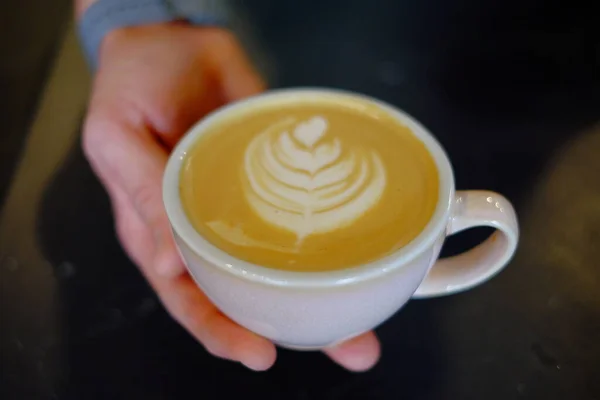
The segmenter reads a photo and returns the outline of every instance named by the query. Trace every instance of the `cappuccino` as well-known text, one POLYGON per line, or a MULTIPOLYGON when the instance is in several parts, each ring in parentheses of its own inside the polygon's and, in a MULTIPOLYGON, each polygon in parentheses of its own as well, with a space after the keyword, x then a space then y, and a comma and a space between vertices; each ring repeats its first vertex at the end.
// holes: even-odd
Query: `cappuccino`
POLYGON ((249 107, 233 113, 207 129, 187 151, 180 177, 180 196, 184 210, 195 229, 210 243, 235 257, 261 266, 278 269, 309 272, 337 270, 356 266, 377 260, 405 246, 418 236, 432 217, 438 201, 439 179, 435 162, 425 146, 410 130, 384 110, 365 101, 349 100, 316 99, 249 107))

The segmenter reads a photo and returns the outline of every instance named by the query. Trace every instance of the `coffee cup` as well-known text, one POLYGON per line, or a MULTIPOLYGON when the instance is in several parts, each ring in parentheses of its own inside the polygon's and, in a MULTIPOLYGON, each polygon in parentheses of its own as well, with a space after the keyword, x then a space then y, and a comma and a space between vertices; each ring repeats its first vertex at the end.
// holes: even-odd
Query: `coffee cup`
MULTIPOLYGON (((163 199, 177 246, 191 276, 216 307, 238 324, 287 348, 313 350, 329 347, 373 329, 389 318, 410 300, 447 295, 464 291, 487 281, 504 268, 515 252, 519 235, 517 218, 511 203, 500 194, 488 191, 456 191, 452 167, 446 153, 431 133, 411 116, 396 107, 364 95, 329 89, 286 89, 270 91, 226 106, 212 113, 194 125, 175 147, 166 167, 163 184, 163 199), (427 152, 437 175, 435 193, 430 214, 421 229, 407 243, 373 260, 330 270, 302 270, 302 265, 290 269, 274 268, 253 259, 243 259, 211 239, 194 225, 182 199, 182 171, 192 147, 217 126, 234 118, 251 118, 254 113, 269 107, 282 107, 312 103, 350 104, 357 110, 375 110, 408 130, 427 152), (479 225, 495 228, 494 233, 482 243, 456 256, 438 259, 445 237, 479 225)), ((320 136, 308 132, 304 139, 298 136, 305 153, 320 136)), ((299 126, 305 131, 309 125, 324 131, 323 122, 314 118, 299 126)), ((372 234, 353 242, 356 247, 379 239, 372 234)), ((196 192, 211 193, 211 187, 200 187, 196 192)), ((228 160, 228 153, 216 154, 220 160, 228 160)), ((373 189, 370 193, 380 193, 373 189)))

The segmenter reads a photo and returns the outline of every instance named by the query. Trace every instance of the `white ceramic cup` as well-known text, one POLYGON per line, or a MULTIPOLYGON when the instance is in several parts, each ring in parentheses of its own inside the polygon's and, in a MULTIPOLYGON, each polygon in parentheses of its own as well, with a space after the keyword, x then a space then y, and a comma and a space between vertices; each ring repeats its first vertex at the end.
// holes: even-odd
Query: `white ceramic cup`
POLYGON ((169 160, 164 177, 163 195, 166 208, 181 255, 197 284, 220 310, 236 322, 284 347, 300 349, 318 349, 333 345, 372 329, 390 317, 412 298, 423 298, 449 294, 469 289, 491 278, 505 266, 515 252, 519 235, 516 215, 510 202, 497 193, 485 191, 455 191, 452 167, 445 152, 426 128, 397 108, 366 96, 328 89, 288 89, 273 91, 223 107, 197 123, 176 146, 169 160), (424 230, 411 243, 385 258, 357 267, 328 272, 294 272, 272 269, 242 261, 210 244, 192 226, 183 209, 179 193, 180 170, 187 150, 191 144, 200 139, 209 127, 239 111, 261 105, 293 103, 321 99, 375 105, 385 110, 408 128, 427 146, 437 165, 440 181, 438 202, 433 216, 424 230), (446 236, 474 226, 489 226, 497 229, 485 242, 457 256, 437 260, 446 236))

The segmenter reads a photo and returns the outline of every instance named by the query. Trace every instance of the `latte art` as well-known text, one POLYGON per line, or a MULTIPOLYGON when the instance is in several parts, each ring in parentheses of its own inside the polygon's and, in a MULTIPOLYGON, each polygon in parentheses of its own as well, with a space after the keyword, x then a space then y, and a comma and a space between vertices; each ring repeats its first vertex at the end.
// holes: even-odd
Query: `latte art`
POLYGON ((265 267, 300 272, 332 271, 358 266, 381 258, 405 246, 417 237, 429 221, 438 201, 438 179, 436 166, 425 145, 405 126, 386 111, 373 104, 335 97, 328 100, 311 97, 306 100, 270 103, 255 107, 245 107, 209 125, 195 144, 188 149, 180 175, 180 196, 187 216, 198 233, 212 245, 237 259, 265 267))
POLYGON ((284 120, 261 133, 250 142, 245 152, 242 177, 246 182, 244 194, 252 210, 266 222, 295 234, 297 239, 297 246, 310 235, 334 231, 355 221, 378 203, 386 187, 386 172, 380 156, 374 151, 344 143, 342 138, 328 134, 328 122, 324 117, 316 116, 298 123, 292 119, 284 120))

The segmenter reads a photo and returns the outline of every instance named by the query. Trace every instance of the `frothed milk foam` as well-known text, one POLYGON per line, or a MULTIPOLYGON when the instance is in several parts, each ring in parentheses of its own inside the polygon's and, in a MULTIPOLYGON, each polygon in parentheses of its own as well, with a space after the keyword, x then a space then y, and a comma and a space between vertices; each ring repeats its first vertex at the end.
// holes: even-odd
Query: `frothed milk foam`
POLYGON ((433 214, 438 195, 438 176, 433 160, 422 143, 405 127, 374 105, 352 102, 316 101, 273 105, 250 109, 231 116, 209 129, 188 152, 181 175, 180 191, 183 205, 193 225, 211 243, 236 257, 263 266, 281 269, 304 271, 331 270, 354 266, 377 259, 406 245, 421 232, 433 214))
POLYGON ((378 202, 386 186, 385 168, 377 153, 359 147, 345 149, 339 137, 327 138, 328 121, 325 117, 316 116, 306 121, 296 121, 291 118, 273 126, 257 136, 250 144, 245 154, 245 161, 242 179, 248 183, 244 193, 250 205, 261 218, 296 235, 298 248, 307 236, 332 231, 350 224, 365 213, 378 202))

